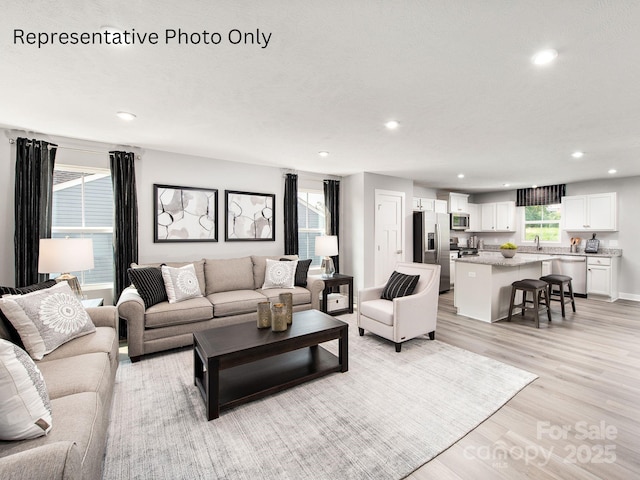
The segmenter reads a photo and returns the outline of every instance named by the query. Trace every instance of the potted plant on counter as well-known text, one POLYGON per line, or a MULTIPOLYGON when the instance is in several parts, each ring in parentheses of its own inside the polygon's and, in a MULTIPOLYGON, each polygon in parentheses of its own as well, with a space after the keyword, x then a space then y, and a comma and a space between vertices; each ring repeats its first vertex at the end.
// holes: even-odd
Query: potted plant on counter
POLYGON ((510 242, 506 242, 508 243, 505 243, 500 246, 500 250, 504 258, 511 258, 515 256, 518 246, 510 242))

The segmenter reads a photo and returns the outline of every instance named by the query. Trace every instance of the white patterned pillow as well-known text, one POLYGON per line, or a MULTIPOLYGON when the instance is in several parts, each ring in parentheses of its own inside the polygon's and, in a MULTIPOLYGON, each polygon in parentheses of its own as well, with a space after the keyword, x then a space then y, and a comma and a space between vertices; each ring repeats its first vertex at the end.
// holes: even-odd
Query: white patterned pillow
POLYGON ((33 359, 39 360, 63 344, 75 338, 94 332, 95 327, 83 306, 69 287, 65 280, 50 288, 23 295, 4 297, 0 299, 0 309, 15 328, 27 351, 33 359))
POLYGON ((38 437, 47 434, 52 426, 52 420, 51 407, 47 390, 41 373, 33 361, 25 351, 9 341, 0 339, 0 439, 5 441, 29 439, 38 437))
POLYGON ((194 265, 190 264, 177 268, 164 265, 161 268, 166 292, 169 304, 180 302, 185 300, 202 296, 194 265))
POLYGON ((265 280, 262 289, 281 288, 294 288, 295 280, 295 275, 298 262, 297 260, 291 261, 278 261, 270 259, 266 259, 265 280))

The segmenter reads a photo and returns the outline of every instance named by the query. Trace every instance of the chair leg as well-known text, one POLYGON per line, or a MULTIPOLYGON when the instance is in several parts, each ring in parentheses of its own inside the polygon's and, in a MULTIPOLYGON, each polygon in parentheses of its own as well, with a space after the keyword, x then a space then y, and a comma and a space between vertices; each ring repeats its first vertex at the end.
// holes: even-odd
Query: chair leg
POLYGON ((401 351, 402 343, 395 343, 395 351, 398 353, 402 352, 401 351))
POLYGON ((364 334, 364 329, 359 327, 358 326, 359 336, 363 336, 364 334))
POLYGON ((539 302, 538 295, 535 294, 535 292, 531 292, 533 293, 533 302, 534 306, 535 322, 536 328, 539 328, 539 302))
POLYGON ((551 289, 545 289, 544 294, 546 298, 546 306, 548 321, 551 322, 552 318, 551 320, 550 300, 551 300, 549 290, 551 289))
POLYGON ((575 313, 576 311, 574 295, 572 287, 572 283, 570 280, 568 283, 569 292, 571 300, 572 308, 573 312, 575 313))
POLYGON ((430 341, 431 340, 435 340, 435 331, 432 331, 428 333, 430 341))
POLYGON ((514 306, 514 302, 515 298, 516 290, 513 286, 512 288, 510 302, 508 318, 507 321, 511 322, 512 318, 512 313, 514 306))
POLYGON ((564 283, 560 283, 560 296, 561 308, 561 312, 563 319, 566 315, 565 314, 565 307, 564 288, 564 283))
MULTIPOLYGON (((522 303, 521 316, 525 317, 525 311, 527 307, 526 308, 527 300, 527 292, 528 291, 524 290, 522 292, 522 303)), ((533 302, 534 304, 536 303, 534 302, 533 302)))

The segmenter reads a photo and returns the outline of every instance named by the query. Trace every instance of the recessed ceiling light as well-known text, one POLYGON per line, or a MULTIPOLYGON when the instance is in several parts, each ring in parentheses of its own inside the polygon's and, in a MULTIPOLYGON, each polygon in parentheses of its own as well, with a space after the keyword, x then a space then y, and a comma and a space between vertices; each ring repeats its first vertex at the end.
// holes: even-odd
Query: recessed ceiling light
POLYGON ((576 151, 572 153, 571 156, 576 159, 582 158, 584 155, 584 153, 580 151, 576 151))
POLYGON ((399 122, 394 120, 392 120, 387 122, 386 121, 385 126, 386 128, 392 130, 397 129, 399 126, 399 122))
POLYGON ((612 169, 608 170, 609 175, 610 174, 614 174, 617 173, 617 170, 615 169, 612 169))
POLYGON ((532 188, 534 189, 537 188, 537 185, 532 185, 531 189, 532 188))
POLYGON ((327 157, 329 156, 329 152, 325 151, 320 151, 319 150, 318 155, 322 157, 327 157))
POLYGON ((135 119, 136 117, 136 115, 132 113, 128 112, 120 111, 115 114, 119 117, 119 118, 125 121, 131 121, 135 119))
POLYGON ((546 49, 548 50, 543 50, 536 53, 532 58, 532 62, 536 65, 545 65, 549 64, 555 60, 558 56, 558 52, 554 49, 546 49))
POLYGON ((511 185, 508 183, 504 183, 503 185, 504 187, 508 187, 511 185))
POLYGON ((461 173, 456 176, 460 179, 461 179, 465 177, 465 175, 461 173))

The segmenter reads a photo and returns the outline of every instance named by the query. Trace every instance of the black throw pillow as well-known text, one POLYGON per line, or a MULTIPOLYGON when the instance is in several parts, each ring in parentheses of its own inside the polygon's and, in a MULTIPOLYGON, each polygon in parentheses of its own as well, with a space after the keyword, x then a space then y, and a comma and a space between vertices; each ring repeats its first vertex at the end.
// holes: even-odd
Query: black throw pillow
POLYGON ((383 299, 389 300, 413 294, 418 282, 420 275, 409 275, 394 271, 389 279, 382 292, 381 297, 383 299))
MULTIPOLYGON (((295 276, 295 280, 294 284, 297 286, 306 287, 307 285, 307 278, 309 269, 313 259, 308 259, 306 260, 299 260, 296 269, 295 276)), ((292 259, 286 258, 281 258, 280 261, 293 261, 292 259)))
POLYGON ((168 301, 168 299, 162 275, 161 268, 153 267, 144 267, 140 268, 128 268, 128 276, 143 300, 146 309, 154 305, 163 301, 168 301))

